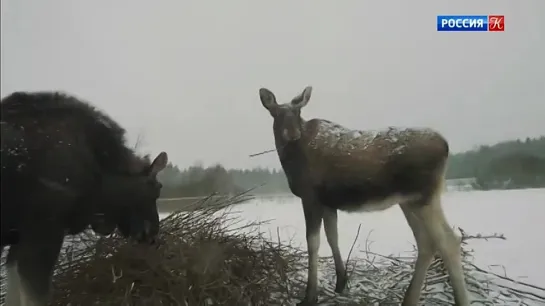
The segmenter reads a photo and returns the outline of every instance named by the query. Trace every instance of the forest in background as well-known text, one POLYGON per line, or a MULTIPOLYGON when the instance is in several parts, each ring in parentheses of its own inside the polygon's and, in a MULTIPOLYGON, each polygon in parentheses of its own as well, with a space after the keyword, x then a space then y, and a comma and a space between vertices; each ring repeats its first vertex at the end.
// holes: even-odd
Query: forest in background
MULTIPOLYGON (((463 153, 451 154, 448 162, 447 179, 476 178, 473 188, 482 190, 499 189, 536 188, 545 187, 545 135, 538 138, 529 138, 502 142, 492 145, 484 145, 472 150, 463 153)), ((234 194, 264 184, 252 192, 256 194, 290 193, 286 178, 282 170, 265 168, 243 169, 226 169, 220 164, 209 167, 205 167, 197 163, 190 167, 183 169, 171 164, 159 174, 159 180, 163 183, 162 197, 188 197, 209 195, 213 193, 224 194, 234 194)))
POLYGON ((449 159, 447 174, 447 179, 475 177, 476 181, 474 188, 483 190, 494 189, 503 189, 534 188, 545 187, 545 135, 538 138, 528 138, 521 140, 504 141, 490 146, 485 145, 481 146, 477 149, 461 153, 451 155, 449 159))

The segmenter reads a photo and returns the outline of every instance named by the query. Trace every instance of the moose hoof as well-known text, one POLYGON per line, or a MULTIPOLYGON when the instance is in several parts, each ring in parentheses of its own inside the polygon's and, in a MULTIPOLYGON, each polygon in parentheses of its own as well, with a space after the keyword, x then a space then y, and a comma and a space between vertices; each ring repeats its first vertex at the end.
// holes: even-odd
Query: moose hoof
POLYGON ((338 278, 336 282, 335 291, 337 293, 342 293, 346 287, 347 281, 345 278, 338 278))
POLYGON ((302 301, 296 304, 298 306, 316 306, 317 304, 317 298, 313 299, 308 299, 305 297, 302 301))

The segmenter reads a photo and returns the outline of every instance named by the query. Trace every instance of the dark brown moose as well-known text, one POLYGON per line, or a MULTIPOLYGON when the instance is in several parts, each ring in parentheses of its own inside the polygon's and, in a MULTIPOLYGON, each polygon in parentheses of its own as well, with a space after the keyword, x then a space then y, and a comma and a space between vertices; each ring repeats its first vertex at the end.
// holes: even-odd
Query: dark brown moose
POLYGON ((112 119, 85 102, 65 94, 53 92, 15 92, 1 100, 1 247, 10 246, 7 261, 8 286, 6 301, 7 306, 47 306, 53 268, 57 260, 65 234, 76 234, 91 226, 97 232, 108 235, 117 227, 122 235, 146 244, 154 242, 159 229, 159 217, 156 204, 162 186, 155 177, 168 163, 167 153, 161 152, 152 163, 148 158, 138 157, 131 149, 125 146, 125 130, 112 119))
POLYGON ((288 103, 278 104, 275 96, 270 90, 263 88, 259 89, 260 101, 274 119, 273 130, 277 152, 292 193, 301 199, 306 223, 306 236, 309 259, 306 297, 297 305, 315 305, 317 301, 317 282, 318 252, 320 244, 320 231, 323 220, 327 240, 331 248, 336 268, 336 292, 340 293, 345 289, 347 281, 345 271, 338 244, 337 210, 349 212, 384 210, 396 204, 400 206, 413 232, 418 248, 418 254, 412 279, 404 297, 403 306, 417 305, 427 270, 437 251, 443 259, 453 288, 456 306, 469 306, 469 299, 461 263, 460 240, 448 224, 441 205, 441 194, 443 190, 446 164, 449 153, 448 142, 434 130, 413 128, 403 129, 389 128, 378 132, 350 130, 339 125, 323 119, 304 120, 301 116, 301 110, 310 101, 312 90, 310 85, 288 103))

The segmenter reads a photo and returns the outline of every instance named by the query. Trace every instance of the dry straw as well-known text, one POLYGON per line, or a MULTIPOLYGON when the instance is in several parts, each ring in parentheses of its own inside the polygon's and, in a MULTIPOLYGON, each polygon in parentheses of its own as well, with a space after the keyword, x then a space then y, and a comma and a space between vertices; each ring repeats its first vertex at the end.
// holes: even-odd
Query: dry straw
MULTIPOLYGON (((292 305, 302 296, 306 278, 306 252, 278 239, 267 239, 259 229, 260 223, 244 223, 236 213, 225 207, 242 202, 247 199, 246 194, 229 198, 209 198, 194 204, 194 210, 174 213, 161 221, 160 245, 152 248, 134 245, 115 235, 103 239, 86 233, 65 244, 54 279, 53 305, 191 305, 292 305)), ((375 254, 369 249, 370 241, 366 240, 365 249, 358 253, 353 250, 359 234, 359 228, 354 245, 347 257, 359 256, 346 261, 350 280, 348 291, 342 295, 334 295, 334 270, 331 258, 321 258, 322 284, 321 301, 323 305, 399 305, 412 273, 416 252, 412 251, 405 257, 375 254)), ((464 262, 470 291, 479 301, 478 305, 545 305, 545 289, 516 281, 504 276, 494 274, 473 264, 471 251, 467 249, 466 241, 472 239, 504 239, 501 235, 481 236, 471 236, 462 231, 464 262)), ((451 288, 441 262, 438 258, 431 266, 423 293, 423 305, 453 305, 451 288)))
POLYGON ((226 199, 210 198, 195 205, 195 211, 174 213, 162 220, 159 246, 151 248, 132 244, 117 236, 97 240, 92 236, 83 238, 81 242, 88 246, 80 250, 69 250, 63 254, 64 261, 54 279, 54 305, 252 305, 269 305, 275 297, 270 294, 275 291, 285 292, 288 276, 304 268, 300 261, 303 252, 286 246, 266 241, 259 232, 253 230, 257 224, 252 223, 242 224, 233 213, 221 208, 243 201, 243 196, 226 199))

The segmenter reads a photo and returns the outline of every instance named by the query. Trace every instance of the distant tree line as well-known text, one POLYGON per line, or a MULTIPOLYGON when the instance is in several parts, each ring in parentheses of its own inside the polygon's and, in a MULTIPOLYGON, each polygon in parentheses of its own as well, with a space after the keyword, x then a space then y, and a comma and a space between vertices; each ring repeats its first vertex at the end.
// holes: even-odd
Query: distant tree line
MULTIPOLYGON (((474 189, 496 189, 531 188, 545 187, 545 136, 533 139, 506 141, 490 146, 481 146, 474 150, 451 155, 448 162, 447 179, 466 178, 475 178, 474 189)), ((243 169, 226 169, 220 164, 209 167, 203 167, 202 164, 197 163, 185 169, 181 169, 175 165, 169 164, 166 169, 161 172, 159 178, 163 185, 162 197, 188 197, 209 195, 213 193, 224 194, 235 194, 262 185, 251 193, 259 194, 280 193, 290 193, 286 178, 282 170, 265 168, 243 169)))
POLYGON ((491 146, 481 146, 477 149, 457 154, 453 154, 449 159, 449 163, 447 173, 447 178, 475 178, 474 188, 483 190, 496 189, 536 188, 545 187, 545 136, 537 138, 527 138, 524 140, 518 140, 501 142, 491 146))
POLYGON ((181 169, 171 163, 160 173, 158 178, 163 185, 162 197, 187 197, 209 195, 213 193, 222 194, 235 194, 255 188, 251 193, 258 194, 282 193, 289 192, 289 188, 284 173, 280 170, 263 168, 245 169, 226 169, 222 166, 218 164, 210 167, 204 167, 198 163, 185 169, 181 169))

